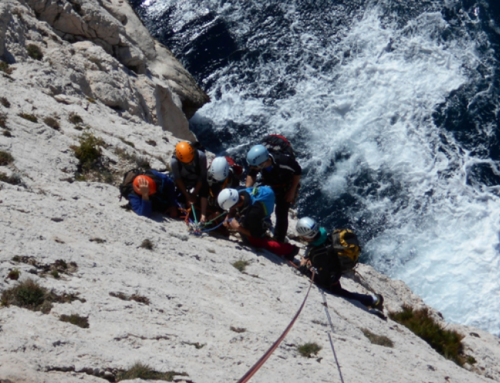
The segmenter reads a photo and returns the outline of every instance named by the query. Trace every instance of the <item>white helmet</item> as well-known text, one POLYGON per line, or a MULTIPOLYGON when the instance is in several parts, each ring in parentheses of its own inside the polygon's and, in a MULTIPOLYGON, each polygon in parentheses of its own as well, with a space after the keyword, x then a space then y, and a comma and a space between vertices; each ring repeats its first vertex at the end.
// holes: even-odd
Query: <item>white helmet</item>
POLYGON ((315 237, 319 231, 320 227, 319 223, 313 219, 309 217, 305 217, 300 219, 297 223, 296 228, 297 233, 298 232, 299 236, 309 239, 311 239, 315 237))
POLYGON ((219 194, 217 200, 220 207, 224 210, 229 210, 235 205, 239 202, 239 194, 237 190, 236 189, 226 188, 228 189, 223 189, 219 194))
POLYGON ((225 157, 216 157, 212 162, 208 170, 208 179, 209 183, 213 183, 215 181, 223 181, 228 177, 229 173, 229 164, 225 157))

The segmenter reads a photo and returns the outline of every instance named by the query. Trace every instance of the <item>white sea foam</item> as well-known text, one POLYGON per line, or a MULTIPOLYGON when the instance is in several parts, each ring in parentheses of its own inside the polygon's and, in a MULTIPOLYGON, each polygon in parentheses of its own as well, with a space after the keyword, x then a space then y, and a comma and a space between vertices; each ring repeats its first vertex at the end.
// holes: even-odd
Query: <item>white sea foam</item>
MULTIPOLYGON (((237 64, 232 64, 212 75, 216 80, 211 102, 197 113, 195 121, 210 120, 212 129, 237 134, 236 128, 228 127, 228 122, 251 126, 257 118, 264 118, 264 126, 256 128, 259 133, 271 128, 292 138, 307 131, 307 146, 310 157, 302 156, 301 161, 307 171, 306 182, 321 180, 323 201, 325 205, 347 191, 363 205, 349 212, 352 222, 362 219, 377 232, 364 246, 373 265, 393 277, 402 279, 429 304, 441 311, 448 320, 477 326, 500 335, 500 269, 499 264, 500 200, 489 188, 468 185, 467 175, 473 163, 488 162, 497 173, 500 166, 491 161, 476 158, 459 144, 450 133, 435 125, 432 114, 451 92, 470 81, 480 59, 474 39, 463 33, 453 39, 441 37, 451 28, 439 12, 424 12, 403 26, 382 21, 383 6, 368 7, 362 16, 345 29, 336 32, 335 41, 322 26, 320 33, 302 20, 293 5, 282 5, 288 19, 294 20, 285 34, 292 34, 294 43, 272 60, 262 60, 255 68, 256 84, 245 83, 239 76, 237 64), (295 90, 295 94, 268 103, 254 93, 266 95, 272 86, 282 80, 295 90), (222 89, 220 96, 214 97, 215 88, 222 89), (292 73, 287 67, 291 65, 296 67, 292 73), (367 181, 354 185, 353 180, 367 181), (331 162, 336 159, 333 173, 331 162), (329 70, 324 67, 333 61, 329 70), (316 58, 321 64, 312 63, 316 58)), ((227 5, 218 10, 216 1, 209 4, 235 27, 231 31, 236 39, 253 28, 245 9, 227 5)), ((256 41, 271 37, 261 31, 251 37, 256 41)), ((193 8, 176 17, 192 17, 198 11, 193 8)), ((268 53, 280 48, 279 42, 269 42, 268 53)), ((259 8, 264 2, 253 1, 254 8, 259 8)), ((245 137, 242 141, 250 142, 254 137, 245 137)))

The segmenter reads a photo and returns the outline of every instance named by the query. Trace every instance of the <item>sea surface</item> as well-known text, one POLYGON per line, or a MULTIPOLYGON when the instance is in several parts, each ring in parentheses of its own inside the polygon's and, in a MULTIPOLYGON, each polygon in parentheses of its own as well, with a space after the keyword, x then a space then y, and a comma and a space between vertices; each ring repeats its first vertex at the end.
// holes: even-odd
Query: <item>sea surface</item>
POLYGON ((309 215, 319 220, 328 228, 346 226, 355 229, 363 242, 364 261, 393 278, 402 279, 429 304, 442 312, 447 321, 476 326, 500 336, 500 140, 499 116, 500 0, 433 0, 328 1, 322 0, 238 0, 129 0, 153 35, 171 49, 213 100, 196 113, 190 122, 199 139, 209 150, 230 155, 242 163, 248 148, 266 133, 281 133, 291 140, 304 171, 299 208, 300 216, 309 215))

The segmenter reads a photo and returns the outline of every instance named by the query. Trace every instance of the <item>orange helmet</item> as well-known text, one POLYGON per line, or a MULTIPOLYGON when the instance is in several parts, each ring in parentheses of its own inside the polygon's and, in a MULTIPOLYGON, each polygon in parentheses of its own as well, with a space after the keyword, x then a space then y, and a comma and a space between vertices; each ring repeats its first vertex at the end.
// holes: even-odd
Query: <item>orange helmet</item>
POLYGON ((137 194, 141 195, 139 184, 139 180, 144 180, 148 183, 149 189, 149 195, 156 193, 156 184, 152 178, 148 176, 144 175, 140 175, 134 178, 133 185, 134 190, 137 194))
POLYGON ((195 156, 195 150, 189 142, 183 141, 177 144, 175 148, 175 152, 176 158, 180 161, 184 163, 187 163, 192 162, 195 156))

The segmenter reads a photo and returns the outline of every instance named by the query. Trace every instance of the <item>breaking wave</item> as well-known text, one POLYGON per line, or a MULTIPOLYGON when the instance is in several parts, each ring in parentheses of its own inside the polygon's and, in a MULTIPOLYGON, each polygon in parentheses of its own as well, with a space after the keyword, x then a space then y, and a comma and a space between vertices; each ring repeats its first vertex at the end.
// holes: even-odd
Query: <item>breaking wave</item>
POLYGON ((442 312, 447 320, 479 327, 500 335, 500 287, 500 183, 498 50, 500 13, 499 6, 485 1, 474 2, 449 0, 429 2, 381 1, 349 1, 332 3, 328 1, 195 1, 151 0, 143 2, 136 0, 133 4, 153 34, 169 46, 207 91, 213 101, 197 112, 191 121, 192 127, 204 145, 213 151, 229 153, 242 161, 249 145, 265 133, 280 132, 292 141, 305 171, 299 212, 319 219, 328 227, 349 225, 359 233, 364 243, 365 261, 393 278, 402 279, 429 304, 442 312))

